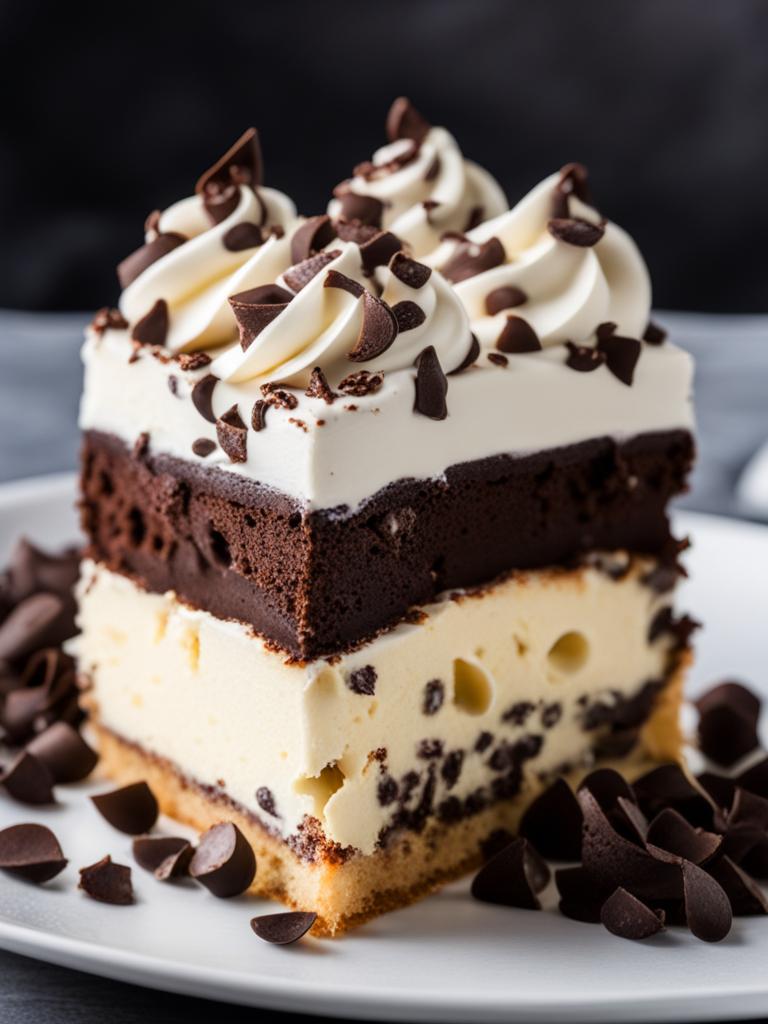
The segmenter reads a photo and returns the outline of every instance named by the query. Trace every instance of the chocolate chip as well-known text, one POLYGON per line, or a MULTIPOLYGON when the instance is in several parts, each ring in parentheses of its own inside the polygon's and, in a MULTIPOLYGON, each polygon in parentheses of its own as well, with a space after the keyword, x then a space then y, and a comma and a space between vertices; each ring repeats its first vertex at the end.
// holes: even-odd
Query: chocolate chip
POLYGON ((540 351, 542 347, 539 339, 536 333, 529 323, 521 317, 513 315, 509 315, 503 328, 496 341, 496 348, 503 352, 516 354, 540 351))
POLYGON ((337 396, 330 387, 324 373, 320 367, 316 366, 313 370, 310 377, 309 383, 304 393, 306 397, 322 399, 326 404, 332 404, 337 396))
POLYGON ((445 687, 442 681, 438 679, 432 679, 425 685, 422 707, 423 714, 430 716, 436 714, 443 705, 445 697, 445 687))
POLYGON ((366 289, 356 281, 341 272, 334 270, 328 270, 324 283, 324 288, 333 288, 343 290, 347 292, 356 298, 360 297, 366 289))
POLYGON ((262 786, 257 789, 256 794, 257 802, 263 811, 273 817, 279 817, 276 807, 275 799, 273 793, 268 787, 262 786))
POLYGON ((665 340, 667 336, 667 331, 650 321, 649 322, 643 334, 643 340, 652 345, 661 345, 665 340))
POLYGON ((107 330, 122 330, 128 327, 128 322, 117 308, 103 307, 97 311, 92 320, 90 326, 93 331, 98 334, 102 334, 107 330))
POLYGON ((384 208, 384 203, 372 196, 358 194, 351 191, 345 191, 338 196, 340 207, 340 216, 347 221, 358 222, 365 225, 380 227, 384 208))
POLYGON ((338 387, 345 394, 357 397, 362 397, 366 395, 374 393, 380 389, 384 380, 384 374, 380 372, 371 372, 363 370, 349 375, 342 379, 338 387))
POLYGON ((214 390, 219 378, 212 374, 208 374, 196 382, 193 387, 191 395, 193 404, 201 416, 209 422, 216 423, 216 417, 213 411, 212 399, 214 390))
POLYGON ((634 940, 642 940, 660 932, 664 926, 663 912, 653 910, 623 888, 619 886, 603 905, 600 917, 602 923, 607 930, 618 937, 634 940))
POLYGON ((694 702, 699 714, 698 735, 700 748, 707 757, 718 764, 729 767, 759 745, 757 727, 761 706, 760 699, 747 688, 736 682, 727 681, 713 687, 694 702))
POLYGON ((161 881, 188 875, 188 868, 194 851, 189 841, 181 837, 156 837, 142 836, 134 839, 132 846, 134 859, 143 869, 154 874, 157 879, 161 881))
POLYGON ((647 842, 664 850, 699 865, 706 863, 718 852, 722 841, 721 837, 713 833, 694 828, 674 808, 665 808, 649 823, 646 838, 647 842))
POLYGON ((583 817, 579 803, 572 789, 564 779, 559 778, 530 804, 522 817, 519 828, 520 835, 528 839, 543 856, 555 860, 579 860, 581 855, 581 833, 583 817))
POLYGON ((366 291, 363 296, 363 312, 361 328, 354 348, 348 354, 348 358, 356 362, 369 361, 378 357, 392 345, 398 333, 398 324, 392 309, 383 301, 366 291))
POLYGON ((101 815, 116 829, 129 835, 137 835, 150 831, 157 819, 159 811, 157 800, 146 782, 139 781, 106 793, 91 796, 91 800, 101 815))
POLYGON ((592 223, 581 218, 563 217, 549 219, 547 226, 549 233, 559 241, 578 247, 592 247, 601 240, 605 232, 604 226, 592 223))
POLYGON ((332 242, 337 235, 330 217, 326 215, 309 217, 294 233, 291 239, 291 260, 293 264, 297 264, 309 258, 319 252, 332 242))
POLYGON ((447 753, 441 768, 441 775, 449 791, 455 785, 459 778, 463 764, 464 758, 464 754, 463 750, 457 749, 447 753))
POLYGON ((48 768, 55 783, 70 783, 80 781, 89 775, 98 762, 98 755, 85 741, 76 729, 67 723, 61 721, 54 723, 28 743, 26 749, 48 768))
POLYGON ((237 404, 234 405, 216 420, 216 429, 219 444, 232 462, 237 463, 247 462, 247 427, 240 416, 237 404))
POLYGON ((354 671, 347 677, 346 682, 347 687, 354 693, 361 695, 373 695, 375 692, 375 687, 377 679, 377 673, 374 667, 370 665, 366 665, 354 671))
POLYGON ((295 293, 299 292, 318 274, 341 254, 341 250, 323 251, 291 267, 283 273, 282 278, 287 287, 295 293))
POLYGON ((406 138, 411 139, 418 144, 422 142, 432 127, 427 120, 419 113, 407 97, 399 97, 393 103, 388 113, 386 121, 386 130, 387 136, 390 141, 406 138))
POLYGON ((502 368, 509 366, 509 361, 507 357, 501 353, 495 352, 491 352, 487 354, 488 361, 495 365, 502 368))
POLYGON ((264 232, 259 225, 249 222, 242 222, 230 228, 223 236, 222 243, 226 250, 236 252, 254 248, 261 246, 265 240, 264 232))
POLYGON ((159 234, 153 239, 145 244, 125 258, 117 267, 117 275, 121 288, 125 289, 142 274, 145 269, 186 242, 188 238, 181 234, 169 232, 159 234))
POLYGON ((203 834, 189 867, 190 874, 219 898, 227 898, 241 894, 251 885, 256 873, 256 860, 252 848, 234 823, 225 822, 215 825, 203 834))
POLYGON ((52 642, 60 631, 59 626, 61 619, 65 612, 64 602, 58 595, 50 593, 38 593, 26 598, 16 605, 0 626, 0 658, 10 662, 19 659, 52 642))
POLYGON ((471 893, 474 898, 483 902, 532 910, 541 910, 537 895, 548 883, 550 876, 549 868, 525 838, 515 840, 489 860, 480 870, 472 882, 471 893))
POLYGON ((721 941, 729 933, 732 923, 732 913, 730 903, 726 894, 716 880, 701 868, 685 860, 682 865, 682 872, 686 919, 690 930, 699 939, 709 942, 721 941))
POLYGON ((285 945, 295 942, 301 938, 311 929, 317 918, 314 912, 290 911, 254 917, 250 922, 252 930, 261 939, 272 944, 285 945))
POLYGON ((577 345, 570 341, 565 342, 568 352, 565 362, 568 367, 579 372, 591 372, 605 363, 606 359, 604 352, 595 347, 581 345, 577 345))
POLYGON ((409 300, 404 300, 397 303, 391 308, 397 322, 399 332, 402 333, 418 327, 426 321, 426 315, 422 308, 415 303, 409 300))
POLYGON ((419 354, 416 361, 417 372, 415 384, 415 394, 414 411, 433 419, 440 420, 445 419, 448 414, 446 399, 448 383, 444 374, 434 347, 430 345, 419 354))
POLYGON ((399 281, 407 286, 416 290, 422 288, 428 281, 432 273, 431 268, 408 257, 404 252, 400 251, 393 256, 389 264, 389 269, 399 281))
POLYGON ((251 127, 245 131, 220 159, 199 178, 195 187, 195 192, 202 195, 210 185, 224 187, 233 183, 254 186, 261 184, 263 175, 263 165, 258 135, 255 128, 251 127))
POLYGON ((459 283, 469 278, 503 264, 506 260, 506 253, 500 240, 494 236, 482 244, 468 241, 459 242, 453 254, 441 269, 442 275, 455 284, 459 283))
POLYGON ((639 340, 613 335, 602 338, 598 338, 597 347, 604 354, 607 365, 611 373, 627 386, 632 385, 636 365, 640 357, 642 347, 639 340))
POLYGON ((768 899, 760 887, 751 877, 727 856, 723 856, 707 866, 706 870, 717 882, 726 893, 734 916, 768 915, 768 899))
POLYGON ((39 884, 48 881, 60 873, 68 863, 54 834, 50 829, 42 825, 33 823, 25 823, 11 826, 0 831, 0 869, 4 870, 39 884))
POLYGON ((108 855, 91 866, 80 869, 80 877, 79 888, 92 898, 100 902, 116 905, 129 905, 133 903, 133 892, 130 867, 114 863, 108 855))
POLYGON ((470 335, 470 345, 466 355, 460 364, 454 370, 450 371, 449 376, 461 373, 475 363, 480 353, 480 345, 478 340, 474 334, 470 335))
POLYGON ((520 288, 515 286, 502 286, 491 291, 485 298, 485 309, 487 314, 492 316, 500 312, 505 309, 517 307, 527 302, 528 298, 527 294, 520 288))
POLYGON ((217 448, 216 443, 207 438, 198 438, 193 442, 191 447, 194 454, 200 457, 205 458, 217 448))
POLYGON ((56 802, 53 790, 54 779, 49 769, 32 754, 22 751, 0 775, 0 784, 11 797, 19 802, 31 805, 42 805, 56 802))
POLYGON ((402 248, 402 243, 400 239, 390 232, 382 231, 375 234, 360 245, 360 251, 364 272, 370 276, 378 266, 387 266, 391 260, 402 248))

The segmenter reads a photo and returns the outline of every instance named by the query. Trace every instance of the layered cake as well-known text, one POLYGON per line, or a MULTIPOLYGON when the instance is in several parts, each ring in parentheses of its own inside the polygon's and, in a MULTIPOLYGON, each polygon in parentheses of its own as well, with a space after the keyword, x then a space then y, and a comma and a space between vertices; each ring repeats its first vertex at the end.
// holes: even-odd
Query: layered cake
POLYGON ((649 324, 650 290, 646 267, 630 237, 596 211, 583 168, 570 164, 509 210, 492 178, 463 159, 453 139, 398 100, 388 121, 391 146, 342 186, 326 215, 297 220, 290 200, 262 185, 257 137, 250 131, 200 180, 194 196, 149 217, 145 245, 121 264, 121 309, 99 312, 84 343, 82 521, 89 540, 80 583, 80 663, 104 768, 119 781, 148 780, 166 812, 201 829, 224 819, 236 822, 258 855, 255 891, 318 914, 316 931, 332 933, 411 900, 475 866, 490 834, 515 827, 523 808, 552 778, 608 758, 621 764, 680 755, 677 715, 690 628, 672 609, 681 545, 670 535, 667 502, 683 490, 693 456, 690 358, 649 324), (344 200, 348 195, 377 198, 377 211, 344 200))

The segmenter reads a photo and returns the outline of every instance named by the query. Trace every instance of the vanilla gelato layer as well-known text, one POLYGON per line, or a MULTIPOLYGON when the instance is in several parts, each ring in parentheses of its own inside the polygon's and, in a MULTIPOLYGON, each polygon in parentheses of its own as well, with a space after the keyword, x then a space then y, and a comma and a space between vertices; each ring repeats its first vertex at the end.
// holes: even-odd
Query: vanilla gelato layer
POLYGON ((290 663, 244 627, 183 606, 173 593, 155 595, 94 563, 84 562, 80 587, 80 666, 93 685, 89 696, 100 724, 149 753, 166 758, 188 779, 226 795, 288 841, 295 840, 310 817, 318 820, 328 840, 370 854, 385 833, 406 821, 416 828, 420 811, 442 815, 505 796, 532 780, 589 759, 597 737, 627 701, 666 679, 674 637, 663 631, 649 640, 649 627, 669 599, 641 582, 654 563, 635 559, 621 579, 597 568, 517 574, 476 594, 453 594, 424 609, 421 622, 400 625, 349 655, 306 663, 290 663))

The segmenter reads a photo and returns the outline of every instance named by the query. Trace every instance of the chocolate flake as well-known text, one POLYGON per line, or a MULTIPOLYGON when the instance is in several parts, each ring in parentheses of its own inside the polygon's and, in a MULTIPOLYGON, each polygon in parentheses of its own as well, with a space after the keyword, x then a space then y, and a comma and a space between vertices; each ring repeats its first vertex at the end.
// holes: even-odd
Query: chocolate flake
POLYGON ((443 705, 445 697, 445 687, 443 682, 438 679, 432 679, 425 685, 422 707, 423 714, 430 716, 436 714, 443 705))
POLYGON ((349 359, 356 362, 370 361, 384 353, 393 344, 398 332, 398 324, 392 309, 384 302, 367 291, 363 294, 363 309, 362 324, 355 346, 348 354, 349 359))
POLYGON ((391 106, 386 119, 386 133, 389 140, 394 141, 405 138, 411 139, 418 144, 421 144, 431 128, 430 124, 416 109, 407 97, 398 97, 391 106))
POLYGON ((426 315, 422 308, 414 302, 409 300, 404 300, 397 303, 391 308, 397 322, 398 330, 401 333, 414 329, 420 326, 426 321, 426 315))
POLYGON ((477 243, 467 240, 458 243, 453 254, 441 269, 442 275, 455 284, 505 263, 506 255, 503 245, 497 237, 493 236, 484 243, 477 243))
POLYGON ((370 696, 375 693, 375 687, 377 679, 377 673, 374 667, 370 665, 366 665, 354 671, 347 677, 346 682, 347 686, 353 693, 370 696))
POLYGON ((689 779, 678 764, 659 765, 634 781, 632 789, 639 805, 650 819, 669 806, 679 811, 692 824, 706 827, 712 824, 712 806, 700 790, 689 779))
POLYGON ((522 289, 516 286, 511 285, 509 286, 501 286, 491 291, 485 298, 485 308, 486 312, 489 316, 493 316, 505 309, 514 308, 520 306, 528 301, 528 296, 522 289))
POLYGON ((389 264, 389 269, 400 282, 411 288, 417 290, 423 287, 429 280, 433 270, 424 264, 410 258, 404 252, 398 251, 392 258, 389 264))
POLYGON ((595 347, 582 345, 577 345, 570 341, 565 342, 568 352, 565 362, 568 367, 579 372, 591 372, 605 363, 606 359, 604 352, 595 347))
POLYGON ((251 222, 243 221, 230 228, 223 236, 222 243, 226 250, 236 252, 256 248, 262 245, 265 240, 264 232, 260 226, 251 222))
POLYGON ((658 346, 664 342, 667 336, 667 331, 650 321, 649 322, 643 334, 643 340, 652 345, 658 346))
POLYGON ((695 702, 699 714, 698 733, 700 747, 705 756, 719 765, 729 767, 756 748, 759 744, 757 728, 761 705, 760 699, 746 687, 736 682, 726 681, 710 689, 695 702))
POLYGON ((572 861, 579 860, 581 855, 581 833, 583 817, 579 803, 572 789, 563 778, 559 778, 531 803, 522 817, 519 828, 520 835, 528 839, 543 857, 555 860, 572 861))
POLYGON ((263 165, 258 135, 255 128, 249 127, 217 162, 198 179, 195 188, 196 194, 203 194, 210 185, 224 187, 232 183, 254 186, 261 184, 263 175, 263 165))
POLYGON ((92 898, 100 902, 116 905, 129 905, 133 903, 133 892, 130 867, 114 863, 108 855, 91 866, 80 869, 80 877, 79 888, 92 898))
POLYGON ((295 409, 298 404, 298 399, 292 392, 287 390, 276 382, 268 382, 261 385, 260 389, 265 398, 266 404, 289 410, 295 409))
POLYGON ((284 311, 293 298, 292 293, 276 284, 266 284, 230 296, 228 300, 237 321, 241 348, 246 351, 258 335, 278 316, 284 311))
POLYGON ((203 834, 189 867, 190 874, 219 898, 228 898, 241 894, 250 886, 256 873, 256 858, 251 847, 236 825, 228 821, 214 826, 203 834))
POLYGON ((147 314, 138 321, 133 327, 131 333, 132 340, 141 344, 163 346, 166 340, 169 323, 168 305, 164 299, 158 299, 147 314))
POLYGON ((622 887, 618 887, 601 908, 600 920, 606 929, 618 937, 635 940, 642 940, 658 933, 664 928, 664 916, 662 911, 654 911, 622 887))
POLYGON ((470 334, 470 345, 466 355, 460 364, 447 375, 451 376, 460 373, 467 369, 475 363, 480 354, 480 345, 476 335, 470 334))
POLYGON ((61 872, 68 862, 54 833, 47 827, 34 823, 25 823, 11 826, 0 831, 0 869, 22 877, 32 882, 40 884, 50 880, 61 872))
POLYGON ((283 273, 282 278, 287 287, 295 293, 299 292, 328 265, 341 255, 341 250, 336 249, 329 251, 323 251, 291 267, 283 273))
POLYGON ((191 447, 194 454, 200 457, 204 458, 211 454, 217 447, 215 442, 207 438, 198 438, 193 442, 191 447))
POLYGON ((515 840, 489 860, 480 870, 472 882, 471 893, 474 898, 483 902, 532 910, 540 910, 541 906, 537 895, 548 883, 550 876, 549 868, 525 838, 515 840))
POLYGON ((237 402, 231 407, 216 420, 216 429, 219 444, 232 462, 237 463, 247 462, 247 428, 239 413, 237 402))
POLYGON ((108 330, 122 330, 128 327, 128 321, 125 319, 117 308, 103 307, 97 311, 92 320, 90 326, 93 331, 98 334, 102 334, 108 330))
POLYGON ((345 190, 338 197, 340 205, 340 216, 346 220, 380 228, 384 207, 384 203, 372 196, 355 193, 349 190, 345 190))
POLYGON ((496 348, 503 352, 518 354, 540 351, 542 347, 537 334, 528 322, 521 317, 514 315, 509 315, 503 328, 496 341, 496 348))
POLYGON ((252 919, 250 923, 253 931, 261 939, 272 944, 283 945, 294 943, 305 935, 311 928, 316 920, 317 916, 314 912, 290 911, 258 916, 252 919))
POLYGON ((188 874, 188 867, 194 851, 189 841, 182 837, 158 836, 159 837, 141 836, 133 840, 132 848, 134 858, 141 868, 153 874, 158 880, 165 881, 173 877, 182 877, 188 874))
POLYGON ((687 924, 692 933, 702 941, 717 942, 725 938, 731 929, 732 921, 731 905, 725 892, 715 879, 701 868, 690 862, 683 860, 682 867, 683 889, 687 924))
POLYGON ((54 723, 30 741, 25 749, 47 767, 56 783, 71 783, 80 781, 89 775, 98 762, 98 755, 86 742, 77 730, 64 721, 54 723))
POLYGON ((169 232, 159 234, 154 238, 126 257, 117 267, 117 275, 121 288, 125 289, 143 273, 151 265, 186 242, 186 236, 178 233, 169 232))
POLYGON ((370 276, 378 266, 387 266, 392 258, 402 249, 402 241, 389 231, 379 231, 370 238, 360 244, 360 253, 364 272, 370 276))
POLYGON ((360 297, 366 289, 360 284, 348 276, 336 270, 328 270, 324 283, 324 288, 333 288, 343 290, 347 292, 356 298, 360 297))
POLYGON ((65 612, 64 600, 56 594, 43 592, 30 595, 17 604, 0 625, 0 659, 7 661, 14 661, 50 643, 59 630, 59 624, 65 612))
POLYGON ((722 841, 721 836, 694 827, 678 812, 672 808, 665 808, 649 823, 646 837, 647 842, 668 852, 699 865, 706 863, 718 852, 722 841))
POLYGON ((337 397, 330 386, 321 367, 317 366, 312 371, 309 383, 305 391, 305 397, 322 399, 326 404, 332 404, 337 397))
POLYGON ((260 432, 266 425, 266 411, 268 407, 268 403, 263 399, 259 399, 254 402, 251 415, 251 427, 256 432, 260 432))
POLYGON ((705 869, 715 879, 727 895, 734 916, 751 916, 768 914, 768 899, 756 882, 727 855, 719 858, 705 869))
POLYGON ((580 218, 564 217, 557 217, 549 220, 547 226, 550 233, 557 240, 576 247, 592 247, 601 240, 605 232, 605 227, 580 218))
POLYGON ((642 346, 638 340, 631 338, 626 338, 614 334, 597 339, 597 348, 604 354, 608 368, 613 375, 628 387, 632 385, 636 365, 640 357, 642 346))
POLYGON ((0 775, 0 784, 11 797, 19 802, 31 805, 50 804, 56 802, 53 790, 54 779, 48 767, 34 755, 23 750, 0 775))
POLYGON ((419 354, 416 361, 417 375, 416 373, 414 411, 435 420, 441 420, 446 418, 448 414, 446 399, 448 383, 434 347, 430 345, 419 354))
POLYGON ((384 374, 381 372, 371 372, 363 370, 349 375, 342 379, 338 387, 345 394, 357 397, 362 397, 366 395, 374 393, 380 389, 384 380, 384 374))
POLYGON ((291 239, 291 263, 297 264, 302 262, 324 249, 337 235, 330 217, 326 215, 309 217, 294 233, 291 239))
POLYGON ((155 825, 159 812, 158 803, 151 789, 145 781, 139 781, 106 793, 95 795, 90 798, 98 811, 114 828, 129 835, 137 835, 148 832, 155 825))

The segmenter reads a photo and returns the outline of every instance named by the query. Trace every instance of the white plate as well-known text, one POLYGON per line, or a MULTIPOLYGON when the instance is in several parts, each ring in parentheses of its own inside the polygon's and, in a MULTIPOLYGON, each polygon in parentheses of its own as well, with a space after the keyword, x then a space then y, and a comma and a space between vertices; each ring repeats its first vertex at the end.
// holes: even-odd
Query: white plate
MULTIPOLYGON (((270 908, 251 897, 221 902, 191 884, 165 885, 135 867, 136 906, 126 908, 98 905, 76 890, 77 868, 108 854, 131 865, 130 840, 111 829, 93 810, 85 795, 97 786, 60 787, 60 807, 36 811, 0 799, 0 827, 26 819, 47 823, 58 833, 71 864, 62 875, 42 888, 5 876, 0 879, 0 947, 67 966, 162 989, 247 1004, 339 1016, 414 1021, 573 1021, 708 1020, 768 1015, 768 919, 738 919, 729 938, 719 945, 705 945, 677 928, 644 944, 617 940, 599 927, 574 923, 553 912, 536 913, 484 906, 469 899, 466 883, 457 884, 414 907, 384 916, 339 941, 306 940, 290 949, 266 946, 249 931, 249 917, 270 908)), ((708 625, 698 641, 699 656, 691 686, 697 688, 723 675, 740 676, 768 688, 765 653, 768 600, 768 529, 706 517, 680 514, 676 526, 696 537, 688 562, 693 580, 684 587, 683 604, 708 625)), ((73 538, 76 532, 71 477, 54 477, 0 487, 0 558, 21 531, 51 546, 73 538)))

